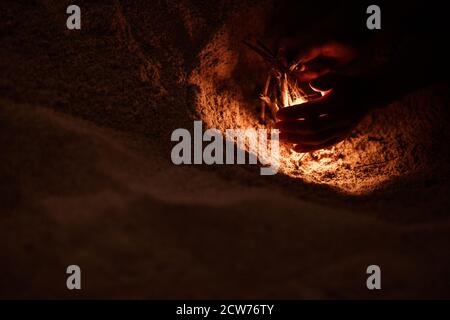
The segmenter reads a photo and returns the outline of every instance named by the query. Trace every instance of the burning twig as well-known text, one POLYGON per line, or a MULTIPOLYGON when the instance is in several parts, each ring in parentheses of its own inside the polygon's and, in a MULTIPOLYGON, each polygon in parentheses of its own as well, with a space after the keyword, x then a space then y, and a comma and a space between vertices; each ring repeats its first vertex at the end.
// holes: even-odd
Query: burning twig
MULTIPOLYGON (((271 112, 273 118, 276 120, 276 113, 278 112, 279 108, 277 103, 272 101, 271 100, 269 96, 260 95, 262 96, 260 98, 264 104, 268 106, 271 112)), ((265 121, 265 119, 261 119, 264 121, 265 121)))
POLYGON ((269 74, 266 80, 266 81, 261 99, 262 100, 261 103, 260 119, 262 123, 265 123, 265 112, 266 104, 267 102, 262 98, 267 96, 272 76, 273 75, 269 74))
POLYGON ((281 92, 281 99, 283 107, 289 106, 290 104, 290 98, 288 82, 286 73, 283 73, 281 79, 281 84, 280 88, 281 92))
POLYGON ((272 116, 276 121, 276 114, 280 108, 286 107, 297 104, 303 103, 309 100, 309 95, 300 86, 295 79, 293 73, 304 68, 300 61, 299 61, 287 66, 282 57, 275 54, 260 41, 256 41, 256 45, 245 40, 245 44, 263 58, 269 66, 270 70, 261 95, 261 104, 260 119, 262 123, 265 123, 266 111, 267 106, 271 111, 272 116))

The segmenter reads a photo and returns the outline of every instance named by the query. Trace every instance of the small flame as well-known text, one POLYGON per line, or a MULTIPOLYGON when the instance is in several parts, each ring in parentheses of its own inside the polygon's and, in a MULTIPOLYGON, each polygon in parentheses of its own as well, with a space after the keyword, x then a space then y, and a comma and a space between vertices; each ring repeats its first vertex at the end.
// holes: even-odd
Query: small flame
POLYGON ((285 58, 279 54, 280 51, 276 54, 269 49, 269 48, 259 41, 255 44, 245 41, 246 45, 258 54, 268 63, 270 70, 265 83, 261 97, 261 110, 260 117, 262 122, 265 123, 266 114, 265 110, 267 106, 271 112, 272 116, 276 121, 276 114, 281 106, 282 108, 305 103, 322 97, 330 93, 332 90, 324 91, 319 90, 309 84, 303 83, 298 83, 296 75, 297 72, 302 72, 305 68, 301 61, 297 61, 287 66, 285 58))
POLYGON ((281 107, 287 107, 302 104, 325 96, 331 93, 333 89, 327 90, 321 90, 316 88, 309 84, 309 87, 312 91, 314 93, 309 95, 305 93, 304 89, 302 90, 298 85, 296 81, 289 80, 290 78, 285 73, 284 78, 284 85, 283 82, 280 88, 283 103, 281 107))

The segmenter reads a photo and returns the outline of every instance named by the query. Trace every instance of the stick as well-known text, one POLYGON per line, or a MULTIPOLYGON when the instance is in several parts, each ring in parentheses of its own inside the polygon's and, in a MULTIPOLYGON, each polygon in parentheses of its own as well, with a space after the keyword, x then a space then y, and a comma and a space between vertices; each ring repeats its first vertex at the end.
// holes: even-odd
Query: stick
MULTIPOLYGON (((265 116, 266 102, 263 100, 261 100, 261 108, 260 119, 264 124, 265 120, 265 116)), ((265 85, 263 91, 263 96, 267 96, 269 87, 271 80, 272 77, 271 74, 269 74, 266 80, 265 85)))
POLYGON ((269 55, 273 57, 275 57, 275 55, 268 47, 264 45, 261 41, 257 40, 256 42, 262 50, 263 50, 269 55))
POLYGON ((270 98, 267 96, 263 96, 261 95, 260 99, 264 101, 266 103, 270 110, 275 121, 276 121, 276 113, 278 112, 279 108, 276 102, 272 102, 270 98))
POLYGON ((284 73, 282 74, 281 85, 281 96, 283 108, 289 106, 289 93, 288 88, 287 77, 286 73, 284 73))
POLYGON ((244 45, 245 44, 251 49, 257 53, 264 59, 272 65, 274 65, 274 57, 268 53, 263 49, 254 45, 247 41, 244 41, 244 45))

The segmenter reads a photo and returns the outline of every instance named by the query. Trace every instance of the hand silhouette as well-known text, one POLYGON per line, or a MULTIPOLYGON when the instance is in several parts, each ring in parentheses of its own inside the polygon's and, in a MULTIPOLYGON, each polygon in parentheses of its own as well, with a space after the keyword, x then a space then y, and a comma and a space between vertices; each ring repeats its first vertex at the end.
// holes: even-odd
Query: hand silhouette
POLYGON ((294 75, 301 82, 308 82, 313 90, 326 91, 325 95, 313 101, 280 109, 277 114, 277 120, 276 126, 280 131, 280 139, 295 144, 294 150, 298 152, 308 152, 329 147, 345 139, 356 125, 371 108, 372 104, 368 100, 371 90, 369 83, 363 79, 347 77, 337 72, 350 63, 356 56, 356 52, 352 48, 335 42, 313 47, 296 58, 304 67, 294 75))

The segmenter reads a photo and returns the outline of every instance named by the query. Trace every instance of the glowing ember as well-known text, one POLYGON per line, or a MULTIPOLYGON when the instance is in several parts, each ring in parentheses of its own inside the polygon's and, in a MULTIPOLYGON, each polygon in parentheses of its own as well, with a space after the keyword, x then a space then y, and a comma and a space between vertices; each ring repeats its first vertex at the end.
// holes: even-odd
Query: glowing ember
POLYGON ((261 101, 261 107, 260 120, 265 124, 266 116, 266 106, 270 109, 273 119, 276 119, 276 113, 280 108, 301 104, 319 98, 325 94, 325 92, 319 91, 306 84, 302 84, 298 82, 294 73, 300 71, 304 68, 300 61, 294 63, 290 65, 287 64, 283 56, 276 55, 259 41, 256 45, 246 42, 247 45, 262 57, 269 64, 270 70, 264 86, 263 91, 260 97, 261 101))

